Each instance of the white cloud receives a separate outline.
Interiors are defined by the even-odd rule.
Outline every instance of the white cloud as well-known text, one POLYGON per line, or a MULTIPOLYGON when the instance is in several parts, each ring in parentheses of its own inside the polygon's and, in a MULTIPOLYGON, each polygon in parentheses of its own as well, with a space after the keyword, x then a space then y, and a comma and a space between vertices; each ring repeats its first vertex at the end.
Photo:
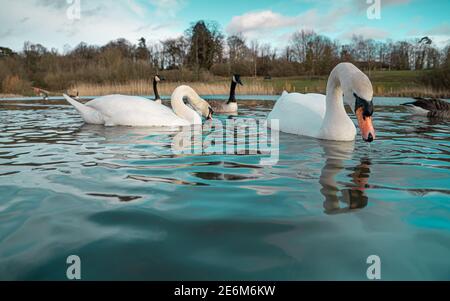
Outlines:
POLYGON ((446 46, 450 45, 450 24, 447 22, 445 22, 432 28, 426 32, 425 31, 425 35, 428 35, 431 39, 435 45, 436 45, 440 48, 446 47, 446 46))
MULTIPOLYGON (((92 44, 101 45, 118 38, 123 37, 135 43, 142 35, 149 40, 158 40, 178 36, 182 31, 172 19, 167 17, 162 20, 153 12, 149 12, 150 4, 137 0, 131 0, 112 3, 108 0, 86 1, 81 1, 81 19, 73 21, 67 18, 66 11, 69 6, 66 1, 34 0, 8 1, 0 0, 0 27, 1 45, 18 50, 22 48, 24 41, 30 41, 34 43, 40 43, 49 48, 53 47, 62 50, 65 45, 75 46, 82 41, 92 44)), ((176 0, 164 0, 165 3, 176 0)))
POLYGON ((412 0, 382 0, 382 5, 394 5, 407 4, 412 0))
POLYGON ((287 16, 268 10, 251 12, 238 16, 233 17, 231 21, 226 28, 228 34, 242 33, 247 36, 266 36, 271 33, 278 30, 291 28, 300 29, 314 30, 318 32, 323 31, 335 31, 334 25, 349 12, 352 8, 343 7, 339 7, 322 14, 316 9, 311 9, 297 16, 287 16))
POLYGON ((367 39, 377 39, 379 40, 388 38, 390 34, 386 31, 377 28, 366 26, 362 27, 357 27, 346 32, 342 35, 342 38, 347 39, 351 39, 353 35, 360 36, 362 36, 367 39))
POLYGON ((284 15, 270 10, 256 11, 233 17, 226 29, 228 35, 240 33, 246 38, 250 40, 256 39, 263 43, 269 43, 279 49, 284 48, 288 44, 293 32, 302 30, 311 31, 330 36, 335 36, 342 31, 341 27, 342 25, 340 21, 350 15, 354 8, 349 5, 329 5, 326 10, 315 8, 307 10, 298 15, 290 16, 284 15))
POLYGON ((139 4, 137 3, 133 0, 128 0, 128 5, 133 12, 140 16, 143 16, 145 11, 145 8, 139 4))
POLYGON ((409 38, 418 39, 423 38, 421 37, 428 36, 433 42, 433 44, 440 48, 444 48, 450 44, 450 25, 447 21, 442 23, 427 30, 412 29, 407 32, 409 38))
POLYGON ((226 29, 228 33, 245 33, 253 31, 263 31, 267 29, 278 29, 278 28, 294 26, 298 23, 298 19, 291 17, 287 17, 269 10, 254 12, 247 13, 243 15, 233 17, 230 23, 226 29))
MULTIPOLYGON (((381 9, 386 8, 384 7, 390 6, 407 4, 412 0, 381 0, 381 9)), ((353 3, 350 4, 355 7, 356 7, 360 10, 367 10, 368 7, 371 6, 374 1, 372 0, 371 3, 368 4, 366 0, 352 0, 353 3)))
POLYGON ((152 4, 156 9, 156 14, 163 16, 175 17, 178 12, 184 8, 186 4, 186 0, 149 0, 150 4, 152 4))
POLYGON ((426 34, 431 35, 443 35, 450 36, 450 24, 446 22, 443 23, 432 28, 426 32, 426 34))

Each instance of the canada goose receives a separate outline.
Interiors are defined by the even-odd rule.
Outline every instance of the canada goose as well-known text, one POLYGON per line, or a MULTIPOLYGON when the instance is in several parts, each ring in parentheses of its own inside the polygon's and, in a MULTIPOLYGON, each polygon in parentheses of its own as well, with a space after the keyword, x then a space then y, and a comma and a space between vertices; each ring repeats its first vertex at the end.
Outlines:
POLYGON ((43 97, 41 98, 46 101, 50 98, 49 97, 50 92, 40 88, 34 87, 32 87, 32 88, 36 94, 37 94, 41 97, 43 97))
POLYGON ((69 97, 73 98, 71 99, 79 100, 79 91, 77 91, 75 95, 67 93, 69 97))
POLYGON ((235 95, 236 91, 236 87, 238 84, 243 86, 243 84, 241 80, 240 75, 236 74, 232 76, 229 98, 227 102, 221 101, 211 101, 209 102, 212 108, 215 113, 237 113, 238 111, 238 106, 237 101, 235 95))
POLYGON ((153 79, 153 85, 154 97, 154 101, 160 104, 162 103, 161 98, 158 91, 158 87, 157 86, 160 81, 164 80, 165 79, 159 76, 160 75, 155 75, 153 79))
POLYGON ((450 118, 450 103, 443 100, 433 98, 429 99, 419 97, 414 99, 417 101, 402 104, 408 111, 414 115, 425 116, 432 118, 450 118))
POLYGON ((41 92, 40 96, 44 99, 43 100, 47 101, 49 98, 49 96, 47 92, 41 91, 41 92))

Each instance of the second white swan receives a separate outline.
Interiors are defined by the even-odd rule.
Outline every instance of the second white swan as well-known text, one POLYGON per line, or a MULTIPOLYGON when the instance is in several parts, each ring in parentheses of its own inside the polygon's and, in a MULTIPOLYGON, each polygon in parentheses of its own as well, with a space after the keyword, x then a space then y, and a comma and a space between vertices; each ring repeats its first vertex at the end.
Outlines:
POLYGON ((202 118, 197 112, 185 104, 183 100, 186 97, 194 108, 200 112, 202 116, 212 120, 213 111, 207 102, 201 98, 193 89, 188 86, 181 86, 175 89, 171 97, 171 102, 172 110, 166 106, 142 97, 122 95, 110 95, 97 98, 85 104, 78 102, 64 93, 64 97, 78 111, 85 122, 89 124, 96 124, 108 126, 185 126, 193 124, 202 124, 202 118))
POLYGON ((372 85, 368 77, 354 65, 350 63, 339 63, 332 71, 328 79, 326 95, 318 94, 283 93, 268 116, 269 123, 272 129, 288 133, 312 137, 320 139, 340 141, 354 141, 356 134, 356 129, 354 124, 347 114, 344 106, 344 102, 349 105, 352 111, 356 114, 360 130, 364 141, 371 142, 375 139, 375 131, 372 123, 373 105, 373 90, 372 85), (278 125, 270 120, 279 120, 278 125))

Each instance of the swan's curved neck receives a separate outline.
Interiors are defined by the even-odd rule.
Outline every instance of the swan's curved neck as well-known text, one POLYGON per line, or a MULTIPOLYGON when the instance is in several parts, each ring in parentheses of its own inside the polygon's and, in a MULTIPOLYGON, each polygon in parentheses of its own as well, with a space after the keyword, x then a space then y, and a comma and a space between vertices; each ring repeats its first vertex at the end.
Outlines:
POLYGON ((345 110, 343 98, 343 89, 342 85, 344 84, 341 79, 343 76, 341 72, 340 73, 338 69, 334 69, 331 73, 328 80, 327 84, 326 99, 326 117, 334 119, 338 117, 339 118, 344 118, 349 119, 349 118, 345 110))
POLYGON ((198 94, 191 88, 186 86, 183 86, 176 88, 172 95, 171 100, 171 105, 173 110, 177 116, 186 120, 192 124, 201 124, 202 120, 198 113, 189 107, 184 103, 183 98, 186 97, 190 99, 194 99, 199 98, 198 94))
POLYGON ((159 94, 157 86, 158 82, 155 80, 153 80, 153 91, 154 89, 155 100, 159 100, 161 99, 159 94))
POLYGON ((345 72, 341 72, 340 68, 335 68, 330 75, 327 83, 326 106, 326 111, 321 130, 322 131, 322 135, 331 140, 337 140, 342 139, 345 137, 355 135, 356 128, 345 110, 343 98, 343 89, 345 89, 347 84, 347 79, 350 75, 345 72))

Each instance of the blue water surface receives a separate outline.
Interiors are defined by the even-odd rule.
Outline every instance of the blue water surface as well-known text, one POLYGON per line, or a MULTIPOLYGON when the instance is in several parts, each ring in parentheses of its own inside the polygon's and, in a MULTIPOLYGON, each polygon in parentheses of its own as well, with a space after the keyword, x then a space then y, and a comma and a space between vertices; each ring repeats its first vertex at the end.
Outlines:
MULTIPOLYGON (((173 153, 173 145, 181 129, 112 127, 85 125, 73 107, 58 102, 25 99, 0 102, 0 280, 66 280, 67 256, 78 255, 82 263, 82 280, 366 280, 367 256, 378 255, 381 259, 383 280, 450 280, 450 147, 449 121, 410 116, 399 104, 410 99, 377 98, 374 118, 378 139, 369 146, 359 138, 353 143, 330 142, 280 133, 280 160, 275 166, 260 165, 260 160, 268 155, 264 152, 243 154, 173 153)), ((271 109, 275 98, 254 96, 240 101, 240 116, 217 116, 218 120, 252 118, 262 121, 271 109)), ((214 130, 208 128, 203 134, 206 139, 214 130)))

